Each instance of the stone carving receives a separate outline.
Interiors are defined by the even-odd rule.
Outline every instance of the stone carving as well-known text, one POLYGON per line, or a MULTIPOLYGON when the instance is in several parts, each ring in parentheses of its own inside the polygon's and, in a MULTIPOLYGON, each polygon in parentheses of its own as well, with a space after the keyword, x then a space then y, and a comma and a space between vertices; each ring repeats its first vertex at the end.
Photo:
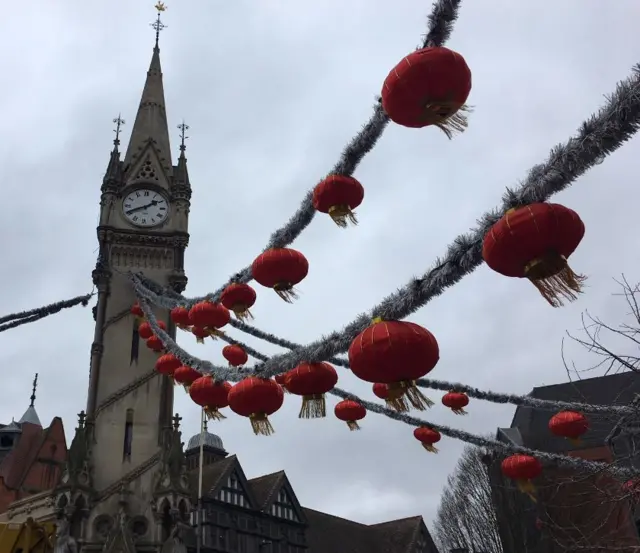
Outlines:
POLYGON ((132 268, 153 269, 159 270, 164 269, 169 269, 173 267, 173 252, 171 249, 151 248, 132 246, 113 246, 111 249, 111 262, 113 266, 128 269, 132 268))
POLYGON ((162 246, 172 248, 185 248, 189 242, 189 235, 185 233, 159 234, 147 234, 135 231, 120 231, 104 227, 98 228, 98 237, 100 242, 112 244, 127 244, 145 246, 162 246))
POLYGON ((78 553, 78 545, 76 539, 71 534, 71 524, 67 517, 63 517, 57 521, 56 539, 55 544, 54 553, 78 553))

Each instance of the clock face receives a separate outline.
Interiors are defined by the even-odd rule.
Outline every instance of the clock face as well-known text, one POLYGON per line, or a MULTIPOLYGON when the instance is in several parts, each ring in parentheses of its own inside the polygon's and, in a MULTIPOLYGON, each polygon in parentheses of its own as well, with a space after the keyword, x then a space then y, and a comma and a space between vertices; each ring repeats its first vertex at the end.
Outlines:
POLYGON ((166 198, 161 194, 152 190, 144 189, 138 189, 127 194, 123 201, 122 207, 125 218, 133 224, 140 227, 150 227, 155 226, 163 222, 167 219, 169 212, 169 207, 166 198))

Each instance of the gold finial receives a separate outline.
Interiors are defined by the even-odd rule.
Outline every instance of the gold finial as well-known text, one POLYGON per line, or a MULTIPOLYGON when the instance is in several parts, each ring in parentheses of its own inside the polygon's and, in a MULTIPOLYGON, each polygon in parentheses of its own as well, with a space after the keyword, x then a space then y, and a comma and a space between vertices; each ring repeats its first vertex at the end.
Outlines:
POLYGON ((155 22, 151 23, 152 28, 154 28, 156 36, 155 48, 158 48, 159 40, 159 33, 167 26, 162 23, 161 18, 161 13, 167 10, 167 6, 162 1, 158 1, 155 6, 155 8, 157 11, 157 18, 155 22))

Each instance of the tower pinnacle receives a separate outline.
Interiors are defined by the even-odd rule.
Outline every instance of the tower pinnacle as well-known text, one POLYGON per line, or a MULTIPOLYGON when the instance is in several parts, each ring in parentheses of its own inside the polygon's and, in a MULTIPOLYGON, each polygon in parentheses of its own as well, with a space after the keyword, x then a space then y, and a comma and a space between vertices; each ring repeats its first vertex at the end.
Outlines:
POLYGON ((178 128, 181 132, 180 133, 181 144, 180 147, 180 151, 183 152, 186 150, 186 146, 185 141, 190 137, 186 136, 186 132, 189 128, 189 126, 183 121, 179 126, 178 124, 178 128))
POLYGON ((153 142, 158 155, 168 161, 171 157, 171 152, 165 105, 164 91, 160 59, 159 34, 166 26, 162 22, 160 16, 167 9, 164 3, 158 2, 155 7, 158 13, 157 20, 150 25, 155 29, 156 39, 148 72, 137 114, 133 125, 131 137, 126 152, 124 162, 125 171, 129 168, 146 144, 153 142))
POLYGON ((37 372, 33 381, 32 389, 32 393, 30 397, 30 402, 29 406, 18 422, 21 424, 24 423, 28 423, 33 424, 38 426, 42 426, 34 406, 36 397, 37 383, 38 376, 37 372))
POLYGON ((34 407, 34 405, 36 397, 36 391, 37 387, 38 373, 36 373, 33 381, 32 390, 32 394, 30 397, 30 407, 34 407))
POLYGON ((115 132, 116 136, 113 143, 116 150, 120 144, 120 138, 119 140, 121 128, 122 125, 126 124, 126 120, 122 119, 120 113, 117 118, 113 119, 113 123, 117 124, 115 129, 114 130, 114 134, 115 132))

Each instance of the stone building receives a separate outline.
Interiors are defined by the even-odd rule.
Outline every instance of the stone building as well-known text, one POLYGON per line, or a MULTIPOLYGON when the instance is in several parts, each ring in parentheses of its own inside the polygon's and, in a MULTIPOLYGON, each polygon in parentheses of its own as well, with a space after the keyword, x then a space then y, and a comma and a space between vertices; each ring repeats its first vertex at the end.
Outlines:
MULTIPOLYGON (((588 476, 572 470, 545 467, 542 476, 536 479, 537 502, 533 502, 525 495, 517 491, 512 482, 502 476, 500 469, 501 456, 494 454, 486 457, 489 469, 494 505, 498 515, 499 529, 504 551, 527 551, 531 553, 557 553, 576 550, 586 553, 595 553, 608 549, 621 551, 640 546, 638 531, 640 520, 621 483, 605 474, 588 476)), ((618 427, 616 417, 589 414, 590 429, 577 445, 549 433, 548 424, 554 412, 518 406, 510 428, 499 428, 496 436, 498 440, 539 450, 565 454, 596 461, 623 463, 635 463, 633 452, 638 450, 640 434, 628 433, 629 426, 618 427)), ((608 405, 629 405, 640 392, 640 381, 634 371, 555 385, 534 388, 529 395, 535 398, 608 405)))
MULTIPOLYGON (((136 298, 126 273, 137 271, 178 292, 185 290, 184 255, 189 241, 188 226, 191 192, 183 132, 177 163, 173 165, 165 103, 158 36, 163 26, 158 16, 155 43, 140 102, 124 157, 120 153, 120 117, 116 118, 116 136, 100 190, 99 224, 97 230, 99 257, 92 275, 98 295, 94 309, 95 331, 91 349, 88 398, 68 450, 60 418, 43 430, 32 404, 21 420, 0 428, 0 519, 21 522, 30 516, 40 520, 56 520, 61 551, 72 541, 81 545, 83 552, 134 553, 183 551, 194 545, 193 515, 195 504, 199 454, 195 453, 193 439, 184 453, 178 415, 173 416, 173 384, 153 369, 158 355, 150 351, 138 335, 138 323, 129 311, 136 298)), ((369 526, 301 507, 284 472, 247 481, 236 456, 227 456, 218 437, 206 433, 203 472, 204 495, 203 550, 236 553, 438 553, 420 516, 369 526)), ((176 334, 167 312, 157 309, 155 315, 166 322, 169 334, 176 334)))

